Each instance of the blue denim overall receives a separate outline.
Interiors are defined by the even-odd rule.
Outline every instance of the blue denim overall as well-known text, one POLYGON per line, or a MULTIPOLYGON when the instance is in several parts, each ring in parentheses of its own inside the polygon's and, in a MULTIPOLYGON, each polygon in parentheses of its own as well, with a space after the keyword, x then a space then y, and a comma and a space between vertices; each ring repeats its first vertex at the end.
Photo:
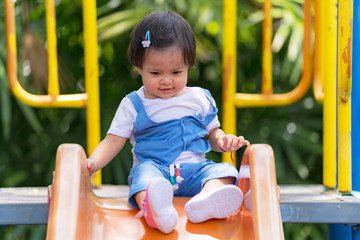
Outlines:
MULTIPOLYGON (((138 114, 135 121, 134 140, 135 141, 134 152, 135 156, 140 162, 134 166, 129 175, 128 180, 130 186, 129 201, 132 206, 137 207, 134 197, 135 193, 145 190, 149 181, 155 177, 164 177, 170 180, 169 165, 184 151, 192 151, 198 153, 208 153, 211 149, 209 141, 204 139, 208 132, 205 127, 213 120, 217 113, 217 109, 210 94, 207 90, 203 89, 206 96, 210 102, 212 107, 212 112, 204 117, 195 116, 185 116, 178 119, 174 119, 157 123, 151 120, 147 114, 140 98, 136 92, 132 92, 128 96, 132 102, 138 114)), ((199 163, 189 163, 181 164, 180 171, 184 180, 180 185, 179 189, 174 192, 175 195, 184 196, 192 196, 198 193, 206 182, 211 179, 229 176, 237 178, 238 172, 232 165, 226 163, 216 164, 210 160, 199 163)))

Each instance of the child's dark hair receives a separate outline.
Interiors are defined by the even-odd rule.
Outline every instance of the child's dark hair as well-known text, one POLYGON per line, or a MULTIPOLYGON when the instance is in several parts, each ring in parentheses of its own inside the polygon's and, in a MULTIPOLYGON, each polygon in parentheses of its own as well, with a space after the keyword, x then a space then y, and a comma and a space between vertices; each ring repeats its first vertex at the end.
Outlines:
POLYGON ((148 30, 150 33, 150 40, 151 42, 150 47, 157 49, 168 48, 166 47, 177 46, 182 53, 184 59, 184 63, 191 67, 194 65, 196 52, 196 45, 194 36, 191 28, 185 19, 176 13, 170 11, 168 12, 154 12, 140 20, 134 28, 132 32, 128 54, 130 62, 135 66, 142 68, 143 59, 147 49, 143 47, 142 43, 145 39, 145 37, 148 30))

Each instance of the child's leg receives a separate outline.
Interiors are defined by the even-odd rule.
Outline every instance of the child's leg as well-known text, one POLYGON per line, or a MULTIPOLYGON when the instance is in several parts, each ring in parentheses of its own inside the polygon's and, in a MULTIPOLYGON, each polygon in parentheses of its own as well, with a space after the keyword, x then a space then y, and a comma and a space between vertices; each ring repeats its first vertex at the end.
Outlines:
MULTIPOLYGON (((225 165, 214 164, 213 169, 210 168, 205 175, 209 175, 204 179, 209 179, 203 186, 199 194, 194 197, 187 202, 185 206, 185 211, 188 218, 191 222, 195 223, 199 223, 214 218, 225 218, 230 216, 237 212, 240 208, 242 204, 243 199, 243 195, 240 189, 236 186, 234 184, 236 180, 236 177, 231 177, 234 175, 227 177, 210 178, 219 174, 219 168, 229 168, 225 165)), ((232 165, 229 169, 229 172, 233 172, 232 165)), ((233 170, 237 173, 236 169, 233 170)))
POLYGON ((222 177, 224 178, 212 179, 206 182, 202 189, 200 193, 209 191, 223 186, 224 185, 230 184, 234 184, 236 179, 233 177, 222 177))
POLYGON ((148 162, 142 162, 133 167, 128 178, 129 186, 130 184, 129 203, 134 207, 140 207, 140 212, 136 215, 139 217, 144 216, 147 223, 150 227, 157 229, 165 233, 169 233, 175 228, 178 219, 178 215, 172 203, 173 197, 173 191, 170 183, 167 179, 162 166, 160 166, 154 162, 146 161, 148 162))
POLYGON ((157 229, 164 233, 169 233, 176 227, 178 219, 178 215, 173 205, 173 192, 172 187, 169 181, 164 178, 155 178, 150 181, 146 190, 135 194, 135 199, 138 204, 140 208, 140 215, 144 216, 147 223, 150 227, 157 229))
POLYGON ((146 191, 141 191, 135 194, 135 200, 137 203, 140 209, 143 209, 142 202, 144 200, 146 193, 146 191))
POLYGON ((140 203, 144 199, 146 190, 149 183, 152 179, 162 177, 162 178, 167 177, 163 173, 161 167, 154 162, 146 161, 148 162, 141 162, 136 165, 132 168, 128 178, 128 183, 130 187, 129 198, 129 202, 133 207, 137 208, 137 207, 141 208, 140 203))

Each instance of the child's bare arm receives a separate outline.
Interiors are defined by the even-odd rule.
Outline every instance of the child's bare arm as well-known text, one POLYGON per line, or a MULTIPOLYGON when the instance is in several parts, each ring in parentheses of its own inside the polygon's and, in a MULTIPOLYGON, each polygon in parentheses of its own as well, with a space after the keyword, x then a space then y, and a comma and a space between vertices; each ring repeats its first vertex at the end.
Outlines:
POLYGON ((87 167, 90 173, 90 174, 104 167, 121 151, 123 147, 126 142, 127 138, 122 137, 110 134, 108 134, 98 145, 92 154, 89 158, 87 163, 87 167))
POLYGON ((234 135, 230 134, 225 134, 221 129, 217 128, 210 130, 208 137, 212 150, 219 152, 232 152, 237 150, 243 146, 246 145, 250 145, 249 141, 245 140, 243 136, 238 137, 234 135))

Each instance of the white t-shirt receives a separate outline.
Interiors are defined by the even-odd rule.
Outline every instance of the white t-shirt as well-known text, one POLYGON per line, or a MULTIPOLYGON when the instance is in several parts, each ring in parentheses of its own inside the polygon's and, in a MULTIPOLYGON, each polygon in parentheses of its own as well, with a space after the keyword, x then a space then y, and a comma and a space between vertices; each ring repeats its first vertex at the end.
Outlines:
MULTIPOLYGON (((183 116, 196 115, 200 117, 203 117, 212 112, 212 108, 210 103, 202 89, 198 87, 187 87, 188 92, 179 96, 166 99, 157 98, 155 99, 146 99, 144 93, 142 86, 137 92, 143 104, 148 117, 155 122, 161 122, 169 120, 182 118, 183 116)), ((133 148, 135 143, 134 138, 134 133, 135 121, 137 116, 137 112, 131 100, 127 97, 122 99, 122 100, 117 110, 107 134, 111 134, 127 138, 129 138, 133 148)), ((190 151, 184 151, 173 163, 195 163, 205 161, 205 154, 201 153, 197 153, 190 151)), ((210 131, 211 129, 219 127, 220 125, 217 115, 206 127, 206 130, 210 131)), ((134 165, 140 161, 135 157, 134 148, 132 149, 133 155, 134 165)))

